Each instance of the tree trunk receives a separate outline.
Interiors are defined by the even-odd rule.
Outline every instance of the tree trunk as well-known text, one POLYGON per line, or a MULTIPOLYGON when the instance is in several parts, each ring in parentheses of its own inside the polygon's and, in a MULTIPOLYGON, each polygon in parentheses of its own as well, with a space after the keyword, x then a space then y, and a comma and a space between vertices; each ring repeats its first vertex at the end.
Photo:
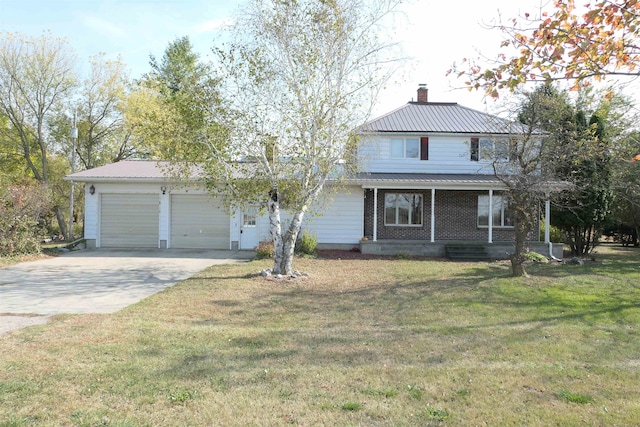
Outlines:
POLYGON ((295 213, 292 218, 290 225, 285 234, 283 241, 283 257, 281 263, 281 270, 282 274, 292 275, 293 271, 293 263, 295 248, 295 244, 301 228, 303 217, 304 219, 304 209, 295 213))
POLYGON ((526 251, 527 253, 526 240, 528 231, 526 225, 526 220, 523 219, 519 220, 516 216, 515 233, 515 248, 514 252, 511 256, 512 275, 515 277, 528 277, 524 265, 526 251))
POLYGON ((283 256, 283 251, 281 227, 280 212, 279 203, 276 190, 272 190, 269 195, 267 206, 270 225, 270 231, 272 240, 274 247, 274 265, 272 271, 273 274, 281 274, 281 267, 283 256))
POLYGON ((67 224, 61 207, 59 206, 55 206, 54 208, 57 221, 59 226, 61 236, 67 236, 67 224))

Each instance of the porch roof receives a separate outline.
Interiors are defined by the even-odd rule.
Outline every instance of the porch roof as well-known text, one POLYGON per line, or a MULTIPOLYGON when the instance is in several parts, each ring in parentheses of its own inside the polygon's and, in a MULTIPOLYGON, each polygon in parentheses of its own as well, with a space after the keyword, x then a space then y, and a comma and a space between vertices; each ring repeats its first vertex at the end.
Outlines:
POLYGON ((442 189, 499 189, 504 188, 503 183, 496 177, 492 175, 472 174, 438 174, 416 173, 358 173, 354 181, 362 185, 363 188, 395 188, 442 189))

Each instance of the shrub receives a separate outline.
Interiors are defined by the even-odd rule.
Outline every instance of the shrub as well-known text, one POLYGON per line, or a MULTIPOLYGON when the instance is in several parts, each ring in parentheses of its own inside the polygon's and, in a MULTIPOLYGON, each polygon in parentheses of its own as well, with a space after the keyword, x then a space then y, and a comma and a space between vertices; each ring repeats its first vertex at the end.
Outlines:
POLYGON ((1 182, 0 189, 0 256, 34 253, 40 252, 40 239, 38 225, 51 206, 51 198, 45 186, 30 184, 17 184, 6 186, 1 182))
POLYGON ((255 249, 258 258, 262 259, 269 258, 273 258, 274 254, 274 245, 272 241, 266 241, 264 242, 260 242, 256 248, 255 249))
MULTIPOLYGON (((563 241, 564 239, 562 231, 558 227, 551 225, 550 228, 550 241, 556 243, 564 242, 563 241)), ((540 241, 544 241, 545 229, 545 224, 543 220, 540 225, 540 241)))
POLYGON ((313 255, 316 253, 317 245, 317 240, 316 236, 310 233, 305 230, 302 234, 301 238, 296 242, 296 252, 307 255, 313 255))
POLYGON ((545 256, 535 252, 527 252, 524 256, 526 261, 537 263, 547 263, 549 259, 545 256))

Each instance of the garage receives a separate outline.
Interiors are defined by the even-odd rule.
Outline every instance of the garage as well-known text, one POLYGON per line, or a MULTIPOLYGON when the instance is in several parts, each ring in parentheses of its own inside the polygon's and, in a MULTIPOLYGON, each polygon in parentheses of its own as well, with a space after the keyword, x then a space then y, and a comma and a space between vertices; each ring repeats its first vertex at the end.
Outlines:
POLYGON ((230 220, 221 203, 206 194, 175 194, 171 196, 170 221, 170 247, 177 248, 229 249, 229 240, 230 220))
POLYGON ((100 247, 118 247, 157 248, 159 240, 159 194, 118 194, 102 193, 100 207, 100 247))

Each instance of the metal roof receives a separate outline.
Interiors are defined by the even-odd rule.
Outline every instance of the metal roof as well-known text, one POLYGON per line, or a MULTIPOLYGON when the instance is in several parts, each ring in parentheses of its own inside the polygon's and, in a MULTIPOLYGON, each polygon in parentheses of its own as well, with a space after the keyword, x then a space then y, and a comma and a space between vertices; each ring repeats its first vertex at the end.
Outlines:
POLYGON ((405 187, 408 185, 413 187, 434 188, 438 187, 443 188, 502 188, 504 185, 500 179, 493 175, 471 174, 452 174, 406 173, 358 173, 353 180, 364 187, 373 187, 384 186, 388 187, 399 186, 405 187))
POLYGON ((391 112, 370 121, 361 126, 359 130, 365 132, 419 132, 442 133, 490 134, 516 134, 518 126, 522 132, 521 125, 499 117, 468 108, 455 103, 409 102, 409 103, 391 112))
POLYGON ((162 167, 168 165, 168 162, 164 162, 140 160, 123 160, 117 162, 75 173, 67 176, 66 179, 78 181, 103 180, 121 179, 146 180, 165 180, 162 167))

